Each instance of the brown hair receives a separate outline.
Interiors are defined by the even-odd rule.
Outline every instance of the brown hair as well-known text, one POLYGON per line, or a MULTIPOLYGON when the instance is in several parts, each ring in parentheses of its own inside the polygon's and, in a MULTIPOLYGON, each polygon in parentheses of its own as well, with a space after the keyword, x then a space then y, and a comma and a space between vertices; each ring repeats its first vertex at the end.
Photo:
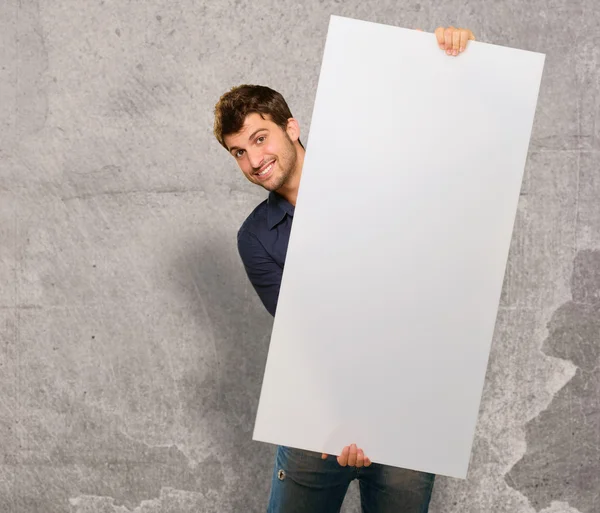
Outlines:
MULTIPOLYGON (((252 113, 258 113, 264 120, 266 115, 285 132, 288 119, 293 117, 291 112, 285 100, 281 94, 266 86, 244 84, 233 88, 221 96, 215 107, 214 132, 215 137, 224 148, 228 150, 224 140, 225 135, 238 133, 242 128, 246 117, 252 113)), ((297 141, 304 148, 300 140, 297 141)))

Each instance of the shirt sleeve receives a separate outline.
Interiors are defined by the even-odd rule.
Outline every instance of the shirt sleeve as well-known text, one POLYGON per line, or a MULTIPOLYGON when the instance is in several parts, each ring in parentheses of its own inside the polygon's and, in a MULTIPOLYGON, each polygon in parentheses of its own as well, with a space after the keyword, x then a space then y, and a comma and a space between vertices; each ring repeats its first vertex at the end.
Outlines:
POLYGON ((239 233, 237 238, 238 244, 238 251, 245 268, 248 277, 263 304, 272 316, 275 316, 283 270, 268 253, 256 237, 250 232, 243 231, 239 233))

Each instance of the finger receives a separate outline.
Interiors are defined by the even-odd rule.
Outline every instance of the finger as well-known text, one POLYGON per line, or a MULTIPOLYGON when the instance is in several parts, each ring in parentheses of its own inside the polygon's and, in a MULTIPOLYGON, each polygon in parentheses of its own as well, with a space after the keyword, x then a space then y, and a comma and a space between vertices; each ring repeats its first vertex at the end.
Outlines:
POLYGON ((357 454, 356 467, 360 468, 361 467, 364 465, 364 453, 362 449, 358 449, 357 454))
POLYGON ((355 466, 356 462, 357 453, 357 449, 356 444, 352 444, 350 447, 349 455, 348 460, 348 465, 351 466, 355 466))
POLYGON ((372 464, 371 460, 367 457, 365 455, 365 462, 364 466, 367 467, 371 465, 372 464))
POLYGON ((452 55, 456 56, 459 52, 460 44, 460 39, 461 35, 459 30, 455 30, 452 37, 453 41, 452 48, 452 55))
POLYGON ((348 460, 349 450, 349 446, 345 446, 341 454, 338 458, 338 463, 343 467, 347 466, 348 460))
POLYGON ((422 32, 423 32, 423 30, 418 28, 415 30, 422 32))
POLYGON ((474 36, 473 32, 467 29, 469 33, 469 35, 468 39, 471 40, 476 40, 475 36, 474 36))
POLYGON ((440 49, 444 50, 445 48, 444 27, 439 26, 441 27, 436 28, 435 33, 440 49))
POLYGON ((327 459, 328 455, 325 453, 322 454, 322 458, 323 460, 327 459))
POLYGON ((465 51, 469 38, 469 31, 467 30, 461 30, 460 33, 460 48, 459 50, 461 53, 465 51))
POLYGON ((452 42, 452 34, 453 32, 451 28, 449 28, 444 31, 445 45, 446 52, 449 56, 451 54, 452 42))

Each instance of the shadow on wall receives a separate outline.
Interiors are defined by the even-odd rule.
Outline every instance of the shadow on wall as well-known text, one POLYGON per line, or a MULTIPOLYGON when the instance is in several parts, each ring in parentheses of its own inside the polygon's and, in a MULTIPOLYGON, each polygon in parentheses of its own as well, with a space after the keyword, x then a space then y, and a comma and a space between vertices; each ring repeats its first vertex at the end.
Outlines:
POLYGON ((254 297, 255 293, 250 287, 237 252, 235 234, 213 232, 206 238, 187 250, 173 266, 180 288, 186 295, 185 301, 190 307, 200 327, 197 343, 201 348, 202 362, 189 367, 195 369, 203 367, 208 360, 211 364, 211 373, 200 382, 198 374, 193 369, 185 379, 183 392, 187 394, 189 412, 198 415, 204 415, 210 410, 217 410, 227 415, 233 426, 249 430, 253 428, 254 419, 249 416, 255 412, 267 355, 272 319, 254 297))
MULTIPOLYGON (((22 451, 19 438, 8 426, 0 426, 0 434, 4 443, 4 471, 0 476, 9 476, 0 495, 0 512, 21 513, 62 513, 66 511, 113 511, 113 506, 124 506, 131 512, 145 501, 159 498, 166 489, 200 492, 200 496, 185 496, 186 508, 168 505, 178 496, 165 498, 161 507, 175 511, 208 511, 206 501, 211 498, 220 503, 210 511, 232 512, 264 510, 272 468, 274 448, 251 440, 252 431, 264 368, 272 319, 257 301, 244 297, 247 280, 231 237, 222 233, 210 233, 211 240, 192 242, 182 259, 171 263, 178 292, 186 295, 185 300, 197 319, 197 343, 204 351, 199 352, 212 366, 212 371, 199 377, 205 362, 190 362, 188 373, 178 385, 185 409, 182 419, 190 430, 198 429, 199 419, 209 428, 207 438, 213 446, 199 465, 192 467, 187 455, 175 446, 151 446, 131 438, 123 430, 122 414, 111 415, 85 398, 85 390, 75 390, 48 382, 44 409, 30 410, 25 417, 30 431, 24 439, 34 450, 22 451)), ((156 398, 157 404, 166 399, 156 398)))
POLYGON ((597 513, 600 509, 600 261, 600 251, 581 251, 576 255, 571 282, 572 300, 559 307, 548 324, 549 334, 542 346, 542 351, 547 355, 571 361, 577 368, 575 375, 555 396, 546 409, 526 424, 527 451, 506 476, 506 483, 525 495, 533 506, 538 510, 550 505, 552 501, 562 501, 584 513, 597 513))
POLYGON ((186 295, 185 300, 197 321, 199 328, 197 343, 200 347, 200 361, 191 363, 179 384, 180 394, 191 429, 201 421, 208 426, 209 438, 215 445, 224 465, 231 465, 230 479, 241 479, 234 497, 229 498, 233 501, 240 499, 240 505, 250 512, 248 501, 257 500, 257 510, 263 507, 269 484, 275 447, 251 440, 267 355, 273 319, 263 307, 248 280, 238 254, 235 231, 211 231, 207 226, 206 237, 191 244, 173 265, 180 292, 186 295), (208 368, 209 372, 200 373, 199 369, 208 368))

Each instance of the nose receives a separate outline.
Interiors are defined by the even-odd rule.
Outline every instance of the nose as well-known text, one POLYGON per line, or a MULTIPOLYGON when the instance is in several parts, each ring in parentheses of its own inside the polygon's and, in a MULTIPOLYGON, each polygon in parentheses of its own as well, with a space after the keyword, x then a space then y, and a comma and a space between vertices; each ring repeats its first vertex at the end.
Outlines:
POLYGON ((248 158, 253 170, 257 170, 263 162, 264 157, 262 152, 260 148, 251 149, 247 150, 248 158))

